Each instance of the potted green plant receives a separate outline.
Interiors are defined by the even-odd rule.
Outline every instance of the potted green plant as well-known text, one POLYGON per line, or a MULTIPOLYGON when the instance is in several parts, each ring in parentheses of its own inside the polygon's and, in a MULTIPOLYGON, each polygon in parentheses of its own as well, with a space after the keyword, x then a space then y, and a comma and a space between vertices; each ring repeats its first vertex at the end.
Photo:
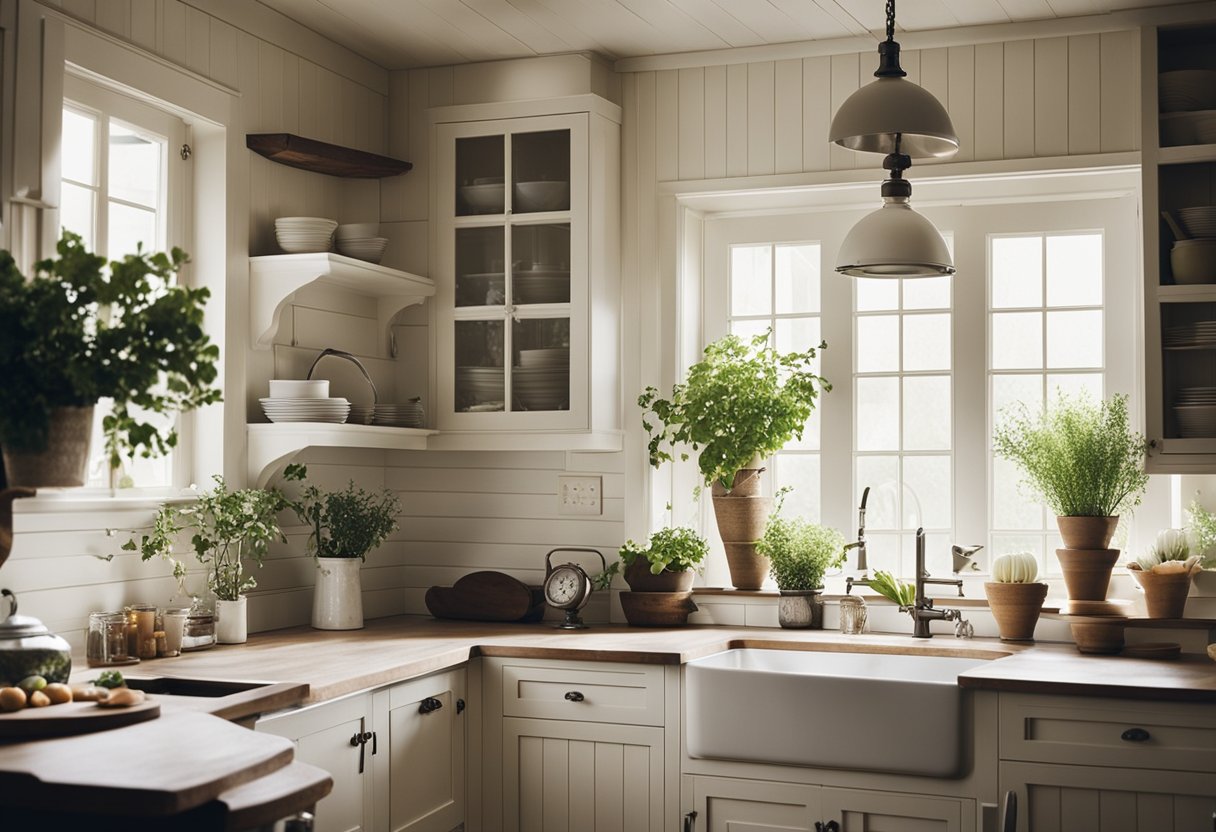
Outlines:
POLYGON ((778 506, 768 520, 762 537, 757 545, 757 552, 768 559, 770 573, 779 588, 778 617, 781 626, 787 628, 822 628, 823 604, 819 596, 823 588, 823 579, 827 569, 841 566, 845 557, 845 538, 836 530, 810 522, 801 517, 785 518, 780 513, 785 491, 778 495, 778 506))
POLYGON ((363 627, 361 566, 368 553, 383 543, 398 527, 397 518, 402 508, 396 494, 386 489, 378 493, 370 493, 351 482, 342 491, 323 491, 311 485, 304 489, 296 509, 302 521, 310 527, 309 548, 316 558, 317 576, 312 613, 312 626, 317 629, 336 630, 358 629, 363 627))
POLYGON ((1033 416, 1023 403, 1005 411, 994 433, 993 446, 996 455, 1014 462, 1022 470, 1024 481, 1055 513, 1065 548, 1057 550, 1071 600, 1105 600, 1111 569, 1118 558, 1118 550, 1108 548, 1118 522, 1118 515, 1137 506, 1149 480, 1142 465, 1147 446, 1143 437, 1130 428, 1126 395, 1117 395, 1098 404, 1085 397, 1074 398, 1061 394, 1056 404, 1033 416))
POLYGON ((999 555, 993 561, 991 569, 992 581, 986 582, 985 589, 990 608, 997 623, 1001 640, 1013 642, 1031 642, 1040 612, 1048 590, 1047 584, 1038 581, 1038 560, 1032 553, 1012 553, 999 555))
POLYGON ((826 342, 801 352, 779 353, 769 342, 768 332, 746 340, 732 334, 706 346, 702 360, 690 367, 685 381, 674 386, 669 397, 662 398, 656 388, 648 387, 637 400, 643 411, 643 425, 649 435, 649 458, 653 466, 672 460, 677 452, 683 460, 695 451, 704 484, 712 487, 715 515, 726 550, 733 586, 742 589, 759 589, 768 571, 754 549, 773 506, 773 498, 761 495, 759 476, 765 458, 796 437, 800 438, 820 393, 832 389, 829 383, 813 371, 817 351, 826 348, 826 342))
MULTIPOLYGON (((186 573, 186 565, 175 556, 175 545, 181 535, 188 533, 190 544, 198 561, 206 567, 208 588, 216 597, 217 641, 221 643, 244 643, 247 638, 247 592, 257 585, 247 566, 261 567, 271 541, 287 542, 277 519, 279 513, 295 506, 279 489, 244 489, 229 491, 222 477, 216 476, 214 488, 188 503, 163 505, 156 514, 150 532, 128 540, 122 548, 128 551, 140 551, 142 560, 160 557, 172 562, 175 576, 181 581, 186 573)), ((298 480, 305 471, 301 466, 288 466, 285 478, 298 480)))
POLYGON ((7 251, 0 251, 0 433, 7 482, 11 486, 77 486, 84 485, 95 403, 106 397, 114 403, 102 425, 111 472, 137 452, 146 457, 164 454, 177 443, 176 430, 157 426, 155 419, 220 401, 220 392, 214 388, 219 351, 202 329, 203 310, 210 291, 176 284, 175 277, 188 259, 180 249, 152 255, 141 251, 110 263, 86 251, 78 235, 65 231, 57 246, 57 257, 36 262, 34 278, 26 280, 7 251))
POLYGON ((1188 519, 1187 530, 1192 553, 1200 557, 1202 569, 1194 576, 1190 594, 1199 597, 1216 597, 1216 515, 1208 511, 1197 498, 1192 499, 1187 515, 1188 519))
POLYGON ((708 542, 690 527, 666 527, 653 533, 645 546, 629 539, 619 550, 619 561, 613 563, 604 574, 609 578, 621 571, 633 592, 681 592, 690 590, 697 570, 709 551, 708 542))
POLYGON ((1128 565, 1129 571, 1144 591, 1148 618, 1180 618, 1184 616, 1187 598, 1193 578, 1202 569, 1200 556, 1191 554, 1190 545, 1185 531, 1170 529, 1159 532, 1155 542, 1144 555, 1128 565))

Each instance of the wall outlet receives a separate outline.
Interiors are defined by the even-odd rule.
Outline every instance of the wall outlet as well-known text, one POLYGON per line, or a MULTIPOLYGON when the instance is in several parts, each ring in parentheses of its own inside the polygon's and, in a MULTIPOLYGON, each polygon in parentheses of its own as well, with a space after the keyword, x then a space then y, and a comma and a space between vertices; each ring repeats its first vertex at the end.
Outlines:
POLYGON ((602 515, 602 476, 589 476, 559 475, 558 481, 559 497, 559 515, 602 515))

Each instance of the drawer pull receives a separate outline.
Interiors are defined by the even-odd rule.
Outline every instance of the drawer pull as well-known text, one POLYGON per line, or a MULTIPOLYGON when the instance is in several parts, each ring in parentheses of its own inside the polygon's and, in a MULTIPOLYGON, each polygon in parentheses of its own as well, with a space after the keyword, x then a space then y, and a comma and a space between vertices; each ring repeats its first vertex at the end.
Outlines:
POLYGON ((586 699, 582 692, 576 690, 566 692, 564 696, 565 700, 572 702, 582 702, 586 699))
POLYGON ((423 700, 422 700, 419 706, 419 714, 428 714, 443 708, 443 702, 433 697, 429 697, 423 700))
POLYGON ((1147 730, 1137 727, 1126 729, 1122 734, 1120 738, 1124 741, 1141 743, 1139 742, 1145 742, 1151 739, 1151 735, 1147 730))

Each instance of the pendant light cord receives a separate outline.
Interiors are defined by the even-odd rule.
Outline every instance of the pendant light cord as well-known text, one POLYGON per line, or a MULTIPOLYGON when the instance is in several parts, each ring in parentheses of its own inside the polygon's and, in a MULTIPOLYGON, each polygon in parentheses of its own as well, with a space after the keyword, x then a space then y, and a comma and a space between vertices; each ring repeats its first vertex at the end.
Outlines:
POLYGON ((886 40, 891 43, 894 39, 895 13, 895 0, 887 0, 886 5, 886 40))

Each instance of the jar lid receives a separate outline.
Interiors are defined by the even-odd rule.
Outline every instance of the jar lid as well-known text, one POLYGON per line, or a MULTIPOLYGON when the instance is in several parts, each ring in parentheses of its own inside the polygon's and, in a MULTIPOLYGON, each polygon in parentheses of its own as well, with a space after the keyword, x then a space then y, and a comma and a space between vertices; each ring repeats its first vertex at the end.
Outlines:
POLYGON ((9 598, 9 614, 7 618, 0 622, 0 639, 23 638, 49 634, 49 629, 37 618, 18 614, 17 596, 8 589, 0 590, 0 596, 9 598))

